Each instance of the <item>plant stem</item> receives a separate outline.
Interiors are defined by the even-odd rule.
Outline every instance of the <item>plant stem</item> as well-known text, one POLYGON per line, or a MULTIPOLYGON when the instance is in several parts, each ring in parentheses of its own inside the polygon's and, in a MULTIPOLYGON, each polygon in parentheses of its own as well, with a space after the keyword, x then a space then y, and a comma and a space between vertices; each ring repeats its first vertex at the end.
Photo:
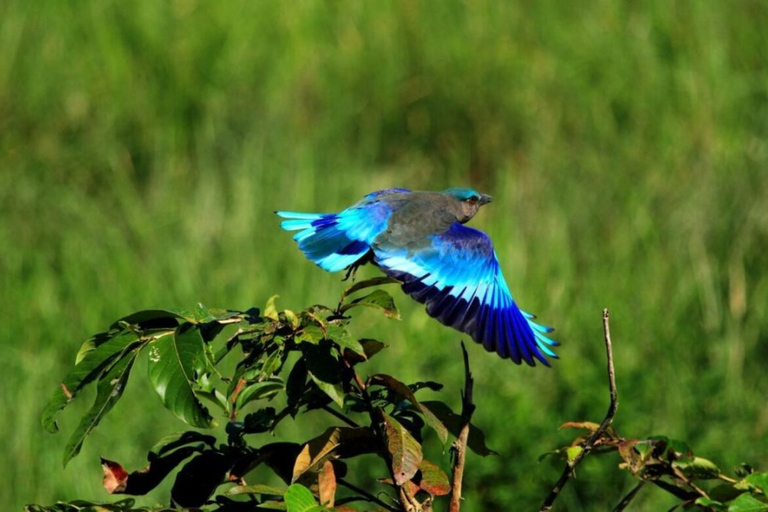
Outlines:
POLYGON ((545 512, 549 511, 565 485, 573 475, 575 469, 593 448, 596 442, 610 425, 616 413, 618 402, 612 351, 609 322, 609 312, 607 308, 603 310, 604 341, 606 349, 610 399, 610 404, 606 415, 599 428, 595 430, 582 446, 582 451, 571 462, 567 463, 565 468, 561 476, 545 499, 540 509, 540 512, 545 512))
POLYGON ((346 416, 340 412, 335 410, 327 405, 321 406, 321 409, 327 412, 340 420, 350 426, 356 428, 360 426, 351 419, 346 416))
POLYGON ((343 479, 339 478, 337 481, 339 485, 341 485, 359 494, 359 497, 344 498, 335 502, 339 505, 358 499, 363 499, 363 500, 375 503, 391 512, 399 512, 398 509, 389 505, 374 495, 354 485, 343 479))
POLYGON ((462 495, 462 486, 465 463, 466 452, 471 419, 475 409, 473 401, 473 394, 474 380, 470 370, 468 353, 462 340, 461 345, 463 356, 465 371, 465 389, 462 395, 462 425, 459 436, 452 446, 453 456, 452 474, 453 472, 451 498, 449 512, 459 512, 462 495))

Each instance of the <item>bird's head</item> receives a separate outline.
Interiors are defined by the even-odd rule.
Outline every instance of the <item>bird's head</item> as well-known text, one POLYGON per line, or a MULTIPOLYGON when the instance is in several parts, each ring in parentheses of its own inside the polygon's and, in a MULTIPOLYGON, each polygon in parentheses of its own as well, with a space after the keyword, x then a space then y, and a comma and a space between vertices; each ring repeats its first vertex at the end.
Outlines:
POLYGON ((454 204, 454 209, 459 222, 464 223, 470 220, 477 212, 480 207, 492 201, 492 197, 488 195, 480 193, 470 188, 452 188, 444 191, 444 194, 451 198, 454 204))

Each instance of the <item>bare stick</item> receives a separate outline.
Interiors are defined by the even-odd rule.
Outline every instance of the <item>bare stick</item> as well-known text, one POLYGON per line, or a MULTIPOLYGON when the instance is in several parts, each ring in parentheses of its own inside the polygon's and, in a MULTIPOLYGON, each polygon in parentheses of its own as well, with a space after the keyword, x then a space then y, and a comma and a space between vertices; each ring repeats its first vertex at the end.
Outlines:
POLYGON ((646 481, 642 480, 616 505, 612 512, 622 512, 629 504, 632 500, 643 487, 646 483, 646 481))
POLYGON ((347 488, 359 494, 359 496, 341 499, 336 501, 337 506, 354 501, 363 500, 377 504, 390 512, 399 512, 400 509, 391 506, 381 500, 377 497, 363 489, 352 484, 341 478, 337 480, 338 484, 347 488))
POLYGON ((585 442, 582 446, 582 451, 570 462, 566 466, 561 476, 542 504, 539 512, 545 512, 549 511, 567 482, 572 477, 576 467, 593 448, 597 441, 610 425, 616 413, 618 403, 611 343, 609 323, 609 312, 607 308, 603 310, 603 318, 604 340, 606 348, 607 358, 607 363, 610 397, 610 404, 606 416, 600 425, 585 442))
POLYGON ((474 380, 470 370, 468 353, 462 340, 461 347, 462 347, 465 370, 465 389, 462 395, 462 414, 461 412, 462 426, 459 436, 452 446, 453 458, 452 470, 453 474, 452 485, 452 491, 449 512, 458 512, 460 507, 463 477, 467 445, 470 428, 470 421, 475 409, 473 401, 473 392, 474 380))

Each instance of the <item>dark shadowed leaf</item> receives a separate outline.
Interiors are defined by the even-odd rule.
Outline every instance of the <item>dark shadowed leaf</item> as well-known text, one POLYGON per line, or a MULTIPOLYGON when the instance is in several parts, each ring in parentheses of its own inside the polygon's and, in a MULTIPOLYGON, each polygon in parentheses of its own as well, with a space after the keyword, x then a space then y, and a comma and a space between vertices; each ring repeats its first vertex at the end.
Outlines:
MULTIPOLYGON (((446 427, 451 434, 455 437, 459 436, 462 425, 462 420, 460 415, 454 413, 447 404, 439 401, 425 401, 421 403, 430 409, 435 415, 446 427)), ((470 428, 467 446, 475 453, 482 456, 495 455, 499 454, 486 445, 484 433, 478 428, 470 423, 470 428)))
POLYGON ((131 498, 127 498, 113 503, 105 503, 91 502, 83 500, 77 500, 66 503, 58 503, 52 506, 29 505, 25 506, 25 512, 176 512, 175 509, 160 507, 150 509, 146 507, 134 508, 135 500, 131 498))
POLYGON ((231 471, 231 476, 234 480, 244 477, 251 471, 260 465, 265 464, 269 467, 287 484, 291 483, 293 473, 294 463, 303 446, 296 443, 280 442, 265 445, 258 449, 240 458, 234 465, 231 471))
POLYGON ((178 432, 165 436, 153 446, 150 452, 155 457, 164 455, 180 447, 195 443, 206 445, 212 449, 216 441, 215 436, 207 435, 194 431, 186 431, 184 432, 178 432))
POLYGON ((180 322, 178 321, 195 323, 195 317, 194 313, 185 309, 159 309, 155 310, 145 310, 136 312, 120 319, 113 323, 111 328, 117 328, 123 323, 136 325, 143 329, 151 328, 176 327, 180 322))
POLYGON ((294 365, 288 377, 286 385, 287 405, 290 408, 295 412, 296 408, 300 401, 306 389, 306 382, 308 375, 305 360, 300 358, 294 365))
POLYGON ((119 359, 139 347, 141 343, 135 334, 128 332, 121 332, 115 336, 101 344, 96 348, 87 352, 81 361, 74 367, 60 384, 47 404, 42 416, 42 424, 49 432, 56 432, 58 427, 54 419, 56 413, 65 407, 90 383, 97 379, 100 374, 106 370, 119 359))
POLYGON ((372 384, 384 386, 396 393, 413 404, 414 407, 422 413, 426 422, 437 434, 441 442, 445 445, 448 435, 448 431, 444 424, 438 418, 427 406, 421 404, 416 398, 413 392, 408 386, 391 376, 383 374, 378 374, 370 377, 369 382, 372 384))
POLYGON ((383 290, 375 290, 366 296, 356 299, 342 306, 340 311, 343 313, 348 311, 353 308, 361 306, 368 307, 380 310, 388 317, 394 319, 400 319, 400 315, 398 310, 391 295, 383 290))
POLYGON ((285 388, 285 384, 282 378, 278 377, 271 377, 265 381, 249 384, 242 388, 236 398, 236 409, 240 411, 247 403, 256 400, 273 398, 277 393, 285 388))
POLYGON ((192 426, 204 428, 211 427, 213 420, 208 411, 197 398, 194 391, 197 379, 207 370, 208 364, 203 340, 198 330, 190 324, 183 324, 170 336, 166 336, 155 341, 149 348, 148 376, 150 380, 165 406, 176 416, 192 426))
POLYGON ((171 491, 171 498, 174 504, 189 508, 202 506, 220 484, 224 483, 226 474, 232 466, 234 461, 232 457, 216 451, 206 451, 189 461, 178 473, 171 491))
POLYGON ((340 364, 337 358, 331 354, 331 343, 324 342, 319 345, 313 345, 306 343, 302 343, 301 348, 310 378, 319 388, 339 406, 343 406, 343 392, 341 384, 341 375, 340 364))
POLYGON ((104 475, 102 484, 109 494, 115 494, 144 495, 152 490, 174 469, 185 460, 197 452, 197 448, 188 446, 176 450, 164 456, 155 458, 144 468, 129 474, 119 463, 102 458, 101 462, 104 475))
POLYGON ((423 458, 421 445, 416 440, 397 420, 385 413, 382 413, 386 431, 387 448, 390 454, 392 462, 392 469, 395 479, 395 483, 399 486, 412 479, 418 470, 423 458))
POLYGON ((92 407, 83 417, 80 423, 68 441, 65 450, 63 463, 66 465, 68 461, 78 454, 86 437, 93 431, 105 414, 107 414, 123 394, 132 367, 139 352, 138 347, 131 351, 123 354, 121 358, 104 374, 100 376, 97 387, 97 395, 92 407))
POLYGON ((286 491, 284 495, 285 502, 288 512, 322 512, 322 506, 318 505, 309 489, 299 484, 292 484, 286 491))

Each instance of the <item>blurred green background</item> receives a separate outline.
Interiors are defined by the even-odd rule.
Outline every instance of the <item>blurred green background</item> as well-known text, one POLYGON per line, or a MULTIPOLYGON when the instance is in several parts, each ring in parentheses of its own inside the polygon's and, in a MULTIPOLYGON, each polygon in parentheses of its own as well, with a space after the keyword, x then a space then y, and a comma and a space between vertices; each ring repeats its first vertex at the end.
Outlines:
MULTIPOLYGON (((573 3, 556 1, 316 2, 79 1, 73 2, 6 0, 0 4, 0 403, 0 510, 17 510, 25 503, 79 498, 104 500, 98 454, 141 468, 148 448, 163 434, 182 428, 137 377, 123 400, 86 443, 83 453, 62 472, 62 448, 89 399, 61 415, 63 433, 49 436, 38 423, 42 406, 67 370, 81 341, 119 316, 142 308, 204 305, 246 309, 279 292, 281 306, 295 308, 335 299, 344 284, 306 261, 271 213, 276 209, 336 212, 370 191, 397 185, 422 190, 470 185, 496 198, 471 224, 490 233, 517 302, 557 329, 562 359, 551 369, 519 367, 470 346, 479 409, 475 418, 501 457, 468 456, 466 511, 529 510, 536 508, 560 473, 560 462, 536 462, 537 455, 564 443, 572 433, 556 431, 564 420, 601 419, 608 404, 600 309, 611 308, 620 405, 615 427, 626 437, 664 434, 688 441, 696 451, 730 470, 743 460, 768 470, 768 37, 768 4, 759 1, 707 2, 654 1, 573 3)), ((356 333, 391 343, 378 365, 406 380, 428 379, 446 382, 449 401, 458 406, 462 372, 457 334, 427 317, 421 307, 397 292, 404 321, 395 323, 364 312, 356 333)), ((612 455, 587 460, 558 503, 559 510, 606 510, 634 485, 612 455)), ((632 509, 657 510, 675 504, 658 490, 645 488, 632 509)), ((157 504, 162 491, 139 502, 157 504)))

